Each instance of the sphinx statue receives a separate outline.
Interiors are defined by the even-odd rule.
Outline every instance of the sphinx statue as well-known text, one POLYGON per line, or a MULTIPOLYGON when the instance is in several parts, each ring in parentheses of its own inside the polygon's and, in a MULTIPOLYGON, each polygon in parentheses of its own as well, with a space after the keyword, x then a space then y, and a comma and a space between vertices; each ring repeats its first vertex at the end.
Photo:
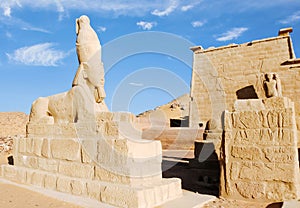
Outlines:
POLYGON ((90 25, 90 19, 84 15, 77 19, 76 20, 76 32, 77 36, 76 43, 76 48, 79 64, 77 71, 72 84, 72 87, 69 91, 47 97, 41 97, 34 101, 32 105, 29 120, 30 123, 43 123, 47 124, 60 123, 70 123, 87 122, 94 118, 96 112, 108 111, 107 107, 104 101, 105 97, 104 84, 104 68, 101 59, 101 46, 97 35, 90 25))
POLYGON ((134 128, 135 116, 129 112, 109 112, 105 104, 104 77, 104 70, 101 58, 101 46, 97 35, 90 25, 90 19, 86 16, 82 16, 76 20, 76 49, 79 65, 72 83, 71 89, 66 92, 46 97, 41 97, 34 101, 32 105, 29 121, 26 127, 26 138, 15 138, 14 143, 14 165, 0 166, 0 177, 20 183, 74 195, 94 199, 100 202, 119 207, 145 208, 156 207, 168 201, 182 196, 181 180, 176 178, 162 178, 161 164, 162 160, 162 150, 160 141, 152 140, 143 140, 139 131, 134 128))

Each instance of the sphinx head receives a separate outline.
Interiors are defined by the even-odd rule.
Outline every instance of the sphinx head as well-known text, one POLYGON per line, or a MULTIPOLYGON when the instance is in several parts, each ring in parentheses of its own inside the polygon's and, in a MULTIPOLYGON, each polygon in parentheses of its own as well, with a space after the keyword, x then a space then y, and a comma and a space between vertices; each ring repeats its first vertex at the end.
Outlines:
POLYGON ((103 66, 101 62, 100 64, 102 65, 93 65, 93 66, 86 62, 81 63, 81 76, 78 77, 77 81, 77 85, 83 86, 87 86, 91 90, 90 91, 94 96, 96 103, 101 103, 104 99, 106 96, 104 89, 104 80, 102 77, 105 75, 101 74, 103 66))
POLYGON ((77 20, 76 18, 76 34, 78 34, 81 27, 83 27, 85 25, 90 25, 90 20, 88 16, 84 15, 80 16, 77 20))

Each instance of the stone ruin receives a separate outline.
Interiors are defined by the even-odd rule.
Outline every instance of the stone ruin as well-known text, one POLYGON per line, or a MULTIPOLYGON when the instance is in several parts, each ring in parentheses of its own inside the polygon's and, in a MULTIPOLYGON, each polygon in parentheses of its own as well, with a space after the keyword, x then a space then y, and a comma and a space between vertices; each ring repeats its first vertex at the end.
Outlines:
POLYGON ((295 118, 294 104, 289 98, 273 96, 271 98, 247 100, 236 100, 233 112, 225 112, 224 142, 222 146, 223 152, 221 163, 221 190, 220 194, 223 196, 237 199, 261 201, 282 201, 300 198, 299 191, 299 181, 300 177, 299 168, 297 142, 297 134, 295 118))
POLYGON ((191 166, 201 168, 205 165, 211 170, 215 162, 219 161, 220 176, 219 195, 226 198, 259 202, 280 202, 300 198, 299 144, 300 114, 298 97, 299 93, 299 86, 300 60, 295 57, 290 36, 291 28, 279 30, 279 36, 251 42, 239 45, 235 44, 218 48, 210 48, 205 50, 201 47, 193 47, 194 55, 194 61, 191 96, 192 98, 190 120, 195 127, 203 118, 209 120, 203 134, 203 140, 195 140, 195 158, 189 162, 191 166))
POLYGON ((76 48, 79 64, 71 89, 67 92, 38 99, 33 103, 27 126, 26 138, 15 138, 14 143, 14 166, 8 165, 0 165, 0 175, 7 180, 65 193, 92 198, 104 203, 120 207, 154 207, 182 195, 181 180, 177 178, 163 179, 161 170, 162 152, 160 141, 151 141, 126 137, 120 132, 120 127, 132 124, 134 117, 131 113, 121 113, 109 112, 105 104, 104 77, 104 71, 101 59, 101 45, 95 32, 90 25, 89 18, 82 15, 76 22, 76 48))
MULTIPOLYGON (((205 168, 220 170, 220 174, 214 174, 220 181, 219 196, 234 199, 267 202, 276 202, 300 198, 300 181, 298 147, 300 143, 298 137, 300 122, 300 106, 296 98, 300 95, 299 86, 300 60, 295 58, 289 33, 293 30, 289 28, 280 30, 278 37, 254 41, 240 45, 233 44, 218 48, 210 48, 205 50, 201 47, 193 47, 194 61, 189 108, 189 128, 168 129, 180 142, 174 149, 190 149, 190 145, 184 144, 188 134, 190 138, 196 138, 194 152, 195 158, 188 163, 191 168, 200 168, 198 172, 206 172, 205 168), (209 119, 204 130, 199 126, 209 119), (199 138, 199 133, 203 131, 203 139, 199 138)), ((39 98, 33 103, 27 127, 26 138, 18 137, 14 139, 14 165, 0 165, 0 175, 8 180, 75 195, 87 197, 119 207, 153 207, 182 196, 181 182, 178 178, 163 179, 161 170, 162 150, 160 141, 148 141, 136 134, 132 139, 129 134, 124 135, 122 129, 131 127, 136 121, 135 115, 128 113, 109 112, 105 104, 104 71, 101 59, 101 46, 96 34, 90 25, 88 17, 83 16, 76 20, 76 48, 79 64, 71 89, 67 92, 43 98, 39 98)), ((166 144, 175 139, 167 137, 166 144)), ((152 131, 148 136, 153 139, 152 131)))

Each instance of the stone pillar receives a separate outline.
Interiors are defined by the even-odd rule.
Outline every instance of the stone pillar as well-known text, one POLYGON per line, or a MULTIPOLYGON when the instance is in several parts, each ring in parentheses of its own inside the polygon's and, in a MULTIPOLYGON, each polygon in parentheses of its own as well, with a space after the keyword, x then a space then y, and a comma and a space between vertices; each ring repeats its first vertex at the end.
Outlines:
POLYGON ((271 97, 273 98, 249 100, 236 100, 234 108, 234 112, 225 112, 225 129, 223 141, 224 161, 221 168, 221 183, 220 192, 221 196, 229 198, 245 200, 266 201, 272 202, 281 201, 299 198, 299 167, 297 145, 297 134, 295 118, 294 105, 288 98, 282 97, 271 97))

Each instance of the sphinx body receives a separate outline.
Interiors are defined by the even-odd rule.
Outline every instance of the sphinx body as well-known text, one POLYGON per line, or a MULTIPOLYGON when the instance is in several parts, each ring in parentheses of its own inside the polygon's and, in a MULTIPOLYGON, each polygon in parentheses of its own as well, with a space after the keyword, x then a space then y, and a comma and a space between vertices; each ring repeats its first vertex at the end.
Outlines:
POLYGON ((69 91, 47 97, 42 97, 33 102, 29 120, 32 123, 44 123, 48 124, 59 123, 68 123, 87 122, 95 116, 96 112, 103 111, 107 111, 107 107, 104 101, 105 97, 104 84, 104 68, 101 59, 101 46, 97 35, 90 25, 89 18, 84 15, 76 20, 76 31, 77 37, 76 44, 76 48, 79 64, 77 71, 72 84, 72 87, 69 91))

